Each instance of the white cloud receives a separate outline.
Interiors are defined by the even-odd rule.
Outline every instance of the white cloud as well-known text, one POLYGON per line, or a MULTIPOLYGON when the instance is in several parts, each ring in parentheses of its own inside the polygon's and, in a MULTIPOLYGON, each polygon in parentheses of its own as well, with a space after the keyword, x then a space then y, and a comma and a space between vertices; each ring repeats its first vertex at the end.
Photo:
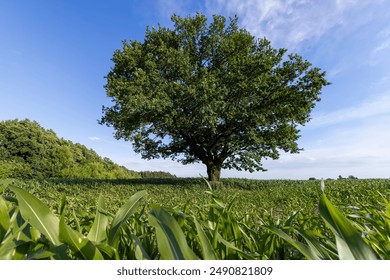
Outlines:
POLYGON ((313 120, 310 124, 312 128, 305 128, 302 133, 305 139, 305 132, 310 138, 305 140, 304 149, 300 154, 284 154, 278 161, 266 161, 265 167, 270 169, 266 178, 289 178, 332 177, 353 175, 362 178, 380 177, 385 178, 390 177, 388 170, 390 163, 390 132, 389 128, 390 120, 390 98, 389 94, 362 103, 358 106, 335 111, 313 120))
POLYGON ((315 128, 323 126, 327 126, 342 123, 359 120, 364 120, 368 118, 386 114, 390 115, 390 93, 386 93, 388 94, 378 96, 374 99, 363 102, 356 106, 343 109, 324 114, 317 116, 313 116, 313 119, 307 124, 306 128, 315 128))
POLYGON ((376 37, 376 45, 372 50, 370 56, 370 60, 369 60, 371 65, 375 65, 379 63, 383 63, 384 61, 382 60, 386 59, 388 62, 388 57, 390 54, 390 26, 386 26, 381 32, 380 31, 376 37))
POLYGON ((368 7, 374 7, 383 2, 382 0, 371 1, 367 0, 355 1, 338 0, 320 1, 298 0, 249 0, 245 1, 237 0, 206 0, 206 6, 209 13, 236 14, 239 16, 244 26, 253 34, 258 37, 266 37, 277 45, 289 46, 293 49, 309 40, 319 38, 329 31, 334 32, 334 28, 340 26, 345 26, 360 25, 376 16, 368 7), (355 20, 359 17, 359 21, 355 20))
POLYGON ((94 136, 92 137, 88 137, 89 140, 94 141, 100 141, 101 139, 101 138, 94 136))
POLYGON ((359 126, 354 126, 330 129, 316 138, 312 139, 313 143, 305 143, 304 150, 298 154, 282 154, 279 160, 267 160, 263 161, 264 167, 269 170, 265 172, 252 173, 232 171, 224 171, 223 175, 227 177, 231 176, 236 177, 271 179, 307 179, 311 177, 322 178, 337 178, 339 174, 345 177, 353 175, 359 178, 389 178, 388 168, 390 163, 390 131, 387 127, 390 122, 390 115, 385 115, 364 122, 359 126))

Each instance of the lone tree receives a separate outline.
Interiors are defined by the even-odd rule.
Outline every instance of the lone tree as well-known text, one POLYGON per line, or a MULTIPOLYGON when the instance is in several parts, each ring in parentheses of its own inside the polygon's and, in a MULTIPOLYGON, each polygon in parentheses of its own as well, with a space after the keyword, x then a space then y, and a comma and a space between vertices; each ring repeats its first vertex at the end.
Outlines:
POLYGON ((238 17, 231 18, 228 23, 223 16, 214 16, 210 25, 204 15, 198 14, 196 16, 183 18, 173 15, 174 28, 147 28, 144 42, 133 40, 123 42, 123 49, 116 50, 112 59, 114 64, 107 76, 106 92, 113 102, 111 107, 103 107, 103 116, 99 123, 114 127, 116 132, 114 137, 132 141, 134 149, 146 159, 169 157, 185 164, 201 162, 207 166, 208 180, 214 182, 219 181, 221 168, 254 171, 265 170, 260 162, 264 158, 277 159, 281 150, 292 153, 298 153, 300 149, 296 142, 299 137, 298 125, 303 125, 309 121, 309 115, 319 97, 322 87, 328 84, 324 73, 297 54, 291 54, 286 57, 286 49, 273 49, 267 39, 257 39, 244 29, 238 28, 238 17))

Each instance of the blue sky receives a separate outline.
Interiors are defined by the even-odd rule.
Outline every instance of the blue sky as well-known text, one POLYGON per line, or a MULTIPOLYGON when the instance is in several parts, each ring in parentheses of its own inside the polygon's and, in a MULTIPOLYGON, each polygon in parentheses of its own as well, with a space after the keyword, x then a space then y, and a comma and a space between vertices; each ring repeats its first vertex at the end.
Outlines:
POLYGON ((170 18, 173 13, 183 16, 194 15, 197 11, 207 15, 220 14, 227 17, 237 14, 241 25, 255 36, 268 38, 275 48, 287 48, 289 52, 297 53, 327 72, 327 78, 333 84, 323 89, 320 101, 312 113, 312 120, 301 130, 300 147, 304 149, 300 154, 282 154, 279 160, 264 160, 263 165, 269 171, 253 173, 224 170, 221 176, 267 179, 306 179, 310 177, 323 178, 354 175, 360 178, 390 178, 390 2, 382 0, 251 0, 153 1, 149 0, 139 1, 122 0, 100 1, 53 0, 17 1, 0 1, 0 120, 28 118, 39 122, 43 127, 53 129, 59 137, 83 144, 118 163, 134 170, 160 170, 170 172, 178 176, 195 177, 207 174, 202 164, 182 165, 170 160, 144 160, 132 150, 131 143, 115 140, 113 136, 114 129, 99 125, 97 121, 102 115, 102 105, 109 105, 104 89, 105 77, 112 65, 111 58, 115 50, 121 47, 123 40, 143 40, 146 26, 171 26, 170 18))

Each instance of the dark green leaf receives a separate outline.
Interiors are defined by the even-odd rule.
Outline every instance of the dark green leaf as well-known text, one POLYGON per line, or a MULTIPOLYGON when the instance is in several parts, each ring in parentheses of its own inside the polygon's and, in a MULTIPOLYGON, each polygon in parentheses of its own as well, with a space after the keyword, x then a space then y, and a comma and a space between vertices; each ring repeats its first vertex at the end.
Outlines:
POLYGON ((213 247, 208 237, 205 233, 202 227, 199 223, 195 217, 194 216, 195 227, 196 225, 197 234, 199 238, 202 252, 203 258, 205 260, 216 260, 218 259, 216 255, 213 247))
POLYGON ((100 195, 98 201, 97 209, 96 212, 94 222, 91 229, 88 234, 87 238, 92 241, 95 242, 99 243, 107 239, 107 233, 108 217, 102 211, 106 211, 104 200, 102 196, 103 195, 100 195))
POLYGON ((186 241, 186 238, 182 230, 176 220, 167 212, 162 208, 156 207, 151 210, 149 217, 149 221, 151 225, 155 227, 156 231, 157 243, 161 259, 170 260, 189 260, 198 259, 194 252, 191 250, 186 241))
POLYGON ((60 245, 59 236, 59 219, 52 213, 50 209, 39 200, 35 197, 24 190, 20 188, 13 186, 8 187, 15 193, 18 200, 20 211, 24 219, 28 221, 31 225, 35 227, 43 234, 55 245, 60 245))
POLYGON ((139 205, 142 198, 147 195, 147 191, 143 191, 137 192, 137 193, 130 197, 129 201, 120 208, 117 212, 112 222, 111 227, 109 233, 109 245, 113 245, 116 239, 118 234, 121 227, 129 218, 135 212, 139 205))
POLYGON ((340 259, 345 260, 351 260, 355 259, 359 260, 368 259, 377 259, 375 255, 367 244, 366 245, 361 236, 346 217, 335 207, 331 203, 327 198, 325 194, 322 194, 320 201, 319 208, 320 213, 322 218, 323 218, 334 234, 336 238, 337 248, 340 259))
POLYGON ((60 220, 60 240, 71 248, 75 254, 80 254, 84 259, 89 260, 103 260, 103 257, 100 252, 93 244, 93 243, 80 233, 74 230, 65 224, 63 215, 60 220))

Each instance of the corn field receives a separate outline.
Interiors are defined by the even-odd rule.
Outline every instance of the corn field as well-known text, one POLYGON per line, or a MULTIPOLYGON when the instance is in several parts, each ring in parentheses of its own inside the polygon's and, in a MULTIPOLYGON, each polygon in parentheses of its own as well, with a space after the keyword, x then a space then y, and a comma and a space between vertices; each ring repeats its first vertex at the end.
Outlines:
POLYGON ((301 259, 306 260, 369 259, 390 260, 390 180, 300 181, 256 181, 232 179, 225 182, 223 186, 214 189, 205 181, 189 186, 181 186, 189 183, 178 179, 174 186, 156 181, 150 182, 140 180, 137 187, 126 187, 126 181, 118 187, 102 182, 66 182, 0 181, 0 259, 29 259, 158 260, 191 260, 195 259, 210 260, 275 260, 301 259), (118 196, 123 200, 118 208, 118 196))

